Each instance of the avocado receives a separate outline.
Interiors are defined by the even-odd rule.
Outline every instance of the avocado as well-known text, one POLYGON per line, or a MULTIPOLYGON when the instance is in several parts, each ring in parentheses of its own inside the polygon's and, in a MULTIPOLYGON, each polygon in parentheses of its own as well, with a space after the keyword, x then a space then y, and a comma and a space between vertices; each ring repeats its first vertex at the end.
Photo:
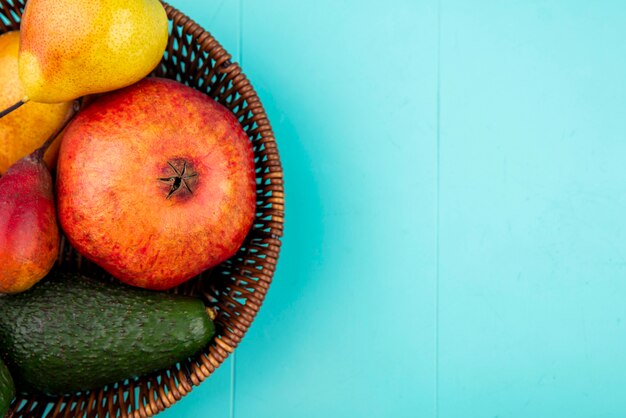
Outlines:
POLYGON ((6 362, 19 391, 38 392, 49 395, 60 395, 96 388, 174 365, 206 347, 214 333, 214 326, 202 301, 195 298, 133 288, 117 283, 106 283, 69 273, 56 273, 27 292, 0 297, 0 355, 6 362))
POLYGON ((15 395, 15 388, 9 371, 4 363, 0 359, 0 417, 4 417, 8 410, 13 399, 15 395))

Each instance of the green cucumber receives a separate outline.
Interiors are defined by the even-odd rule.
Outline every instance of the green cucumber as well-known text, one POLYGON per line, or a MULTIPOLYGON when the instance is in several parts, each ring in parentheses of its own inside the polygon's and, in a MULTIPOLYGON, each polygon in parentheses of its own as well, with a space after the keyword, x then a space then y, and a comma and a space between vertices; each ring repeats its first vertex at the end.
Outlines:
POLYGON ((3 362, 0 359, 0 417, 4 417, 6 414, 15 395, 15 388, 9 371, 3 362))
POLYGON ((206 347, 214 333, 214 326, 202 302, 196 298, 138 289, 115 283, 105 283, 76 275, 58 273, 54 276, 40 283, 27 292, 0 297, 0 355, 5 360, 19 391, 59 395, 96 388, 174 365, 206 347))

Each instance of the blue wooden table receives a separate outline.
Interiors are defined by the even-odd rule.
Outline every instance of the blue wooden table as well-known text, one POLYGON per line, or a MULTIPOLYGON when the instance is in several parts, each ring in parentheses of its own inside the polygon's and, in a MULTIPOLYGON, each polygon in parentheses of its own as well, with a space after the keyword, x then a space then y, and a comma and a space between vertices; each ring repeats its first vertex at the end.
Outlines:
POLYGON ((162 416, 173 418, 342 418, 346 417, 401 418, 619 418, 626 416, 626 79, 626 5, 623 1, 403 0, 213 0, 174 0, 170 1, 213 33, 241 64, 259 92, 276 132, 285 169, 287 196, 287 221, 283 252, 274 284, 258 317, 236 353, 212 377, 162 416))

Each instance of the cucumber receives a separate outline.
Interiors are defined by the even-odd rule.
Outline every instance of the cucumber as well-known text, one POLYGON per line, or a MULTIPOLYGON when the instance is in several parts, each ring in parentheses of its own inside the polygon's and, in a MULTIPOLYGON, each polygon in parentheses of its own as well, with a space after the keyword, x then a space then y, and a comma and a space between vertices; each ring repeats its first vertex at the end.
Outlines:
POLYGON ((0 297, 0 352, 12 374, 18 390, 53 395, 67 394, 99 387, 168 367, 195 354, 208 344, 214 333, 214 326, 202 302, 194 298, 138 289, 115 283, 106 283, 80 276, 64 273, 57 273, 26 292, 0 297))
POLYGON ((4 417, 6 414, 15 395, 15 389, 14 384, 8 369, 4 363, 0 359, 0 417, 4 417))

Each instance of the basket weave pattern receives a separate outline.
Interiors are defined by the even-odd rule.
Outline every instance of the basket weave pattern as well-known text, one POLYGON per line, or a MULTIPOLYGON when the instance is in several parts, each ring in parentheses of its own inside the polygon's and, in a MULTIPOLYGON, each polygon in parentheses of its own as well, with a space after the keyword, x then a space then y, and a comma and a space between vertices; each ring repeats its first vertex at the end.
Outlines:
MULTIPOLYGON (((177 80, 205 93, 231 110, 237 117, 253 144, 255 157, 257 185, 257 211, 254 225, 238 253, 226 262, 173 290, 173 292, 201 296, 207 306, 214 307, 217 313, 215 338, 200 354, 169 368, 142 378, 121 382, 95 390, 58 398, 18 395, 9 414, 10 418, 27 417, 119 417, 143 418, 152 416, 175 403, 212 374, 237 346, 253 321, 264 299, 273 277, 280 250, 284 219, 283 173, 273 132, 260 100, 239 66, 231 61, 231 57, 211 35, 173 7, 164 4, 172 25, 168 46, 162 61, 153 74, 159 76, 177 80)), ((70 271, 76 271, 109 280, 108 274, 82 257, 63 239, 57 268, 70 271)), ((25 0, 0 0, 0 33, 18 29, 25 0)))

